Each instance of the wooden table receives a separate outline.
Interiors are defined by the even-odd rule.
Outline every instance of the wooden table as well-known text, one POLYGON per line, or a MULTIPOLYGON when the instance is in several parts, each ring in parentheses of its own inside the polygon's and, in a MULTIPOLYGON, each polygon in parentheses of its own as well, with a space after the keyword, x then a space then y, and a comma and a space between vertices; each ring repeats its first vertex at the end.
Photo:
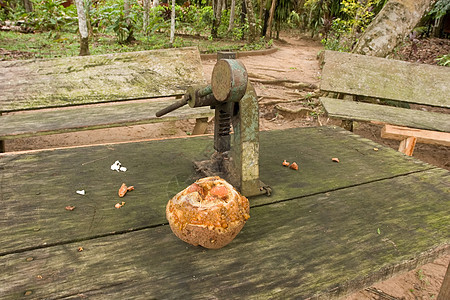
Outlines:
POLYGON ((77 148, 19 154, 1 154, 0 162, 0 299, 44 298, 173 299, 212 299, 321 298, 341 296, 425 263, 450 252, 450 172, 411 158, 340 129, 321 127, 294 129, 261 133, 261 180, 273 188, 273 195, 251 198, 251 218, 233 242, 220 250, 209 250, 184 243, 173 235, 165 218, 165 205, 170 197, 196 180, 191 161, 207 158, 211 153, 213 138, 209 136, 77 148), (123 182, 136 187, 122 199, 127 203, 119 210, 113 206, 120 201, 116 193, 123 182), (297 172, 280 165, 284 159, 297 162, 300 168, 297 172), (112 171, 110 167, 117 160, 129 169, 125 172, 112 171), (75 192, 83 189, 87 192, 83 197, 75 192), (65 210, 69 204, 76 207, 73 211, 65 210), (339 163, 331 161, 334 156, 340 159, 339 163))

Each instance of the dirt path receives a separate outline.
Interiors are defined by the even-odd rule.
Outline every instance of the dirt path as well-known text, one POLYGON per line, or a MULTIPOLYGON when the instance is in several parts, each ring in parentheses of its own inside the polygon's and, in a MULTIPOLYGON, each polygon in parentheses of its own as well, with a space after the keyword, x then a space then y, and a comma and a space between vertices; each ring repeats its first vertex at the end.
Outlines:
MULTIPOLYGON (((259 97, 261 118, 260 125, 261 130, 267 130, 309 126, 335 125, 339 123, 321 115, 321 109, 316 96, 320 79, 320 71, 317 59, 317 54, 322 48, 320 43, 311 39, 288 36, 282 36, 283 41, 275 42, 275 46, 279 48, 277 52, 263 56, 248 56, 239 58, 245 65, 259 97)), ((173 136, 184 136, 191 131, 194 125, 193 121, 179 121, 179 122, 132 126, 128 127, 90 131, 31 138, 6 142, 6 151, 13 151, 72 146, 79 145, 141 140, 173 136)), ((446 268, 450 260, 450 254, 433 262, 413 271, 400 275, 372 287, 349 296, 346 300, 391 299, 436 299, 446 268)), ((450 154, 447 147, 424 145, 417 145, 414 156, 427 162, 450 170, 450 154)), ((382 140, 379 136, 379 128, 375 126, 360 124, 355 131, 358 134, 384 144, 396 148, 398 143, 393 141, 382 140)), ((205 78, 209 81, 216 59, 206 59, 202 61, 204 68, 205 78)), ((207 129, 211 132, 212 126, 207 129)))

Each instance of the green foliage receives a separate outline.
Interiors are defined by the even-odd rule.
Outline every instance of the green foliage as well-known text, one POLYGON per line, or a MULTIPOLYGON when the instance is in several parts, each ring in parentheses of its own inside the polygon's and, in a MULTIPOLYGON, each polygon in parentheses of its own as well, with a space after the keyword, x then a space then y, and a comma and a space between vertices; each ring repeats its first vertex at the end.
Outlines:
POLYGON ((165 30, 170 28, 170 24, 167 19, 166 21, 164 18, 167 8, 162 6, 157 6, 159 7, 152 8, 150 9, 149 14, 149 19, 148 24, 146 28, 144 28, 146 35, 153 34, 162 30, 165 30))
POLYGON ((48 0, 44 1, 38 0, 32 0, 34 11, 28 14, 29 15, 23 14, 26 19, 27 23, 39 30, 55 30, 62 31, 67 30, 71 31, 76 29, 77 22, 77 12, 75 6, 70 6, 66 8, 61 5, 65 0, 48 0))
POLYGON ((433 16, 436 19, 443 17, 450 9, 450 1, 448 0, 438 0, 433 6, 429 13, 428 14, 429 16, 433 16))
POLYGON ((276 9, 274 13, 274 17, 275 21, 280 22, 286 22, 290 19, 291 13, 294 8, 294 2, 290 0, 278 0, 277 3, 276 9))
POLYGON ((0 0, 2 4, 0 8, 0 21, 13 20, 17 20, 21 19, 26 15, 25 13, 25 9, 22 1, 14 0, 0 0))
POLYGON ((51 31, 49 32, 37 32, 33 34, 23 34, 11 31, 5 32, 0 32, 0 47, 10 51, 19 51, 21 52, 26 51, 25 59, 33 57, 40 58, 70 56, 78 55, 79 51, 79 38, 76 33, 51 31))
POLYGON ((450 54, 449 54, 441 56, 437 59, 436 59, 438 63, 438 65, 443 66, 445 66, 450 67, 450 54))
POLYGON ((291 12, 287 20, 287 25, 291 28, 293 28, 300 27, 301 23, 301 18, 299 14, 295 11, 291 11, 291 12))
POLYGON ((329 49, 339 51, 350 51, 359 34, 363 32, 372 21, 375 16, 388 0, 369 0, 365 1, 355 0, 342 0, 340 3, 340 7, 339 12, 332 21, 329 30, 325 30, 325 35, 322 41, 326 49, 329 49))
POLYGON ((273 43, 273 39, 267 40, 263 37, 262 36, 259 40, 254 43, 250 44, 246 44, 242 47, 239 49, 243 51, 259 50, 268 48, 272 47, 273 43))
POLYGON ((178 23, 176 27, 190 34, 197 35, 201 35, 211 31, 210 30, 213 18, 213 11, 211 6, 197 7, 192 5, 187 7, 177 6, 176 18, 178 23))
MULTIPOLYGON (((234 26, 229 32, 229 20, 230 14, 229 10, 224 10, 218 32, 220 38, 212 42, 206 38, 210 35, 213 19, 213 11, 211 6, 206 6, 207 2, 202 0, 201 6, 184 4, 176 6, 176 33, 194 35, 194 39, 185 36, 176 38, 172 46, 169 41, 171 6, 162 5, 149 10, 149 18, 144 29, 143 8, 138 0, 131 0, 131 5, 128 17, 124 16, 124 0, 103 0, 94 5, 92 0, 84 0, 88 19, 90 23, 90 48, 92 54, 153 49, 168 47, 197 46, 204 52, 211 52, 223 50, 241 50, 244 44, 241 40, 248 34, 248 22, 242 22, 240 15, 242 8, 242 2, 236 2, 234 26), (131 34, 137 42, 130 45, 126 43, 131 34)), ((48 31, 38 47, 48 50, 50 56, 59 51, 70 53, 75 53, 79 43, 77 36, 78 29, 77 10, 75 4, 65 8, 61 5, 65 0, 33 0, 34 12, 26 14, 19 0, 10 0, 17 4, 14 9, 15 15, 8 14, 8 18, 20 19, 40 30, 37 34, 41 38, 41 31, 48 31), (65 32, 75 34, 74 38, 60 38, 65 32), (69 40, 73 45, 74 49, 68 47, 69 40)), ((270 47, 272 42, 263 40, 246 46, 244 50, 252 50, 270 47)), ((257 26, 261 26, 261 21, 257 20, 257 26)), ((6 18, 6 12, 0 17, 6 18)), ((40 52, 34 49, 30 52, 40 52)))
POLYGON ((323 25, 324 18, 323 17, 326 11, 328 10, 327 1, 315 0, 307 0, 304 5, 303 9, 302 20, 303 25, 304 23, 304 28, 310 30, 313 36, 318 32, 323 25))
POLYGON ((349 52, 351 49, 347 44, 341 41, 338 37, 334 36, 331 36, 326 39, 322 39, 321 42, 324 46, 325 49, 330 50, 342 52, 349 52))
POLYGON ((130 2, 130 8, 128 16, 125 16, 123 0, 116 1, 108 0, 103 5, 99 5, 96 7, 91 8, 90 13, 92 25, 98 28, 97 30, 104 33, 116 33, 118 43, 121 44, 128 42, 132 36, 133 32, 142 22, 142 14, 140 5, 135 1, 130 2))

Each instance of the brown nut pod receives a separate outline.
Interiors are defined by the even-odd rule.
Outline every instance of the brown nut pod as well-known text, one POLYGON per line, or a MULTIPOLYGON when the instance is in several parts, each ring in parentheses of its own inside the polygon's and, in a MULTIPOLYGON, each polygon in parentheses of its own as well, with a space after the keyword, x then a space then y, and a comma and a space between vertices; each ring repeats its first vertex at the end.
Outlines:
POLYGON ((166 217, 174 234, 182 240, 195 246, 200 245, 206 248, 215 249, 221 248, 231 242, 245 225, 246 220, 250 218, 249 211, 249 203, 248 199, 235 190, 233 186, 219 177, 215 176, 200 179, 173 197, 168 203, 166 207, 166 217))

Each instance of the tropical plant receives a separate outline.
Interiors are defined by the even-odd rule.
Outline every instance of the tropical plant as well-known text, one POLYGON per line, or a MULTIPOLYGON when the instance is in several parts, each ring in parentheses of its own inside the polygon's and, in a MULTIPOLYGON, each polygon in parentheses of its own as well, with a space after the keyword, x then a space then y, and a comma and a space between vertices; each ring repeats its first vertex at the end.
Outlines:
POLYGON ((62 0, 48 0, 44 1, 36 0, 32 0, 34 9, 33 12, 24 15, 24 16, 29 24, 37 29, 44 30, 56 30, 60 31, 69 30, 71 31, 75 29, 77 24, 77 12, 75 6, 63 7, 62 4, 66 1, 62 0))
POLYGON ((450 54, 447 54, 442 56, 437 59, 436 58, 438 65, 450 67, 450 54))
POLYGON ((433 6, 428 15, 432 16, 436 19, 443 17, 450 9, 450 1, 448 0, 438 0, 433 6))
POLYGON ((290 0, 278 0, 276 5, 274 17, 276 25, 277 37, 278 39, 281 25, 281 23, 286 22, 290 19, 291 12, 294 8, 294 2, 290 0))
POLYGON ((213 11, 211 6, 205 6, 200 8, 192 5, 188 6, 189 7, 178 6, 176 16, 181 28, 191 34, 198 35, 205 34, 206 32, 210 32, 210 28, 212 23, 213 17, 213 11))
POLYGON ((358 36, 362 33, 385 4, 388 0, 368 0, 364 1, 356 0, 341 0, 339 7, 339 13, 335 11, 328 29, 326 26, 330 20, 324 20, 324 30, 322 32, 324 35, 322 41, 326 49, 341 51, 350 51, 358 36))
POLYGON ((307 0, 304 4, 302 11, 301 19, 303 24, 303 28, 309 30, 312 36, 314 36, 318 33, 323 30, 324 25, 330 27, 331 27, 331 22, 335 17, 339 16, 340 10, 340 0, 307 0))

